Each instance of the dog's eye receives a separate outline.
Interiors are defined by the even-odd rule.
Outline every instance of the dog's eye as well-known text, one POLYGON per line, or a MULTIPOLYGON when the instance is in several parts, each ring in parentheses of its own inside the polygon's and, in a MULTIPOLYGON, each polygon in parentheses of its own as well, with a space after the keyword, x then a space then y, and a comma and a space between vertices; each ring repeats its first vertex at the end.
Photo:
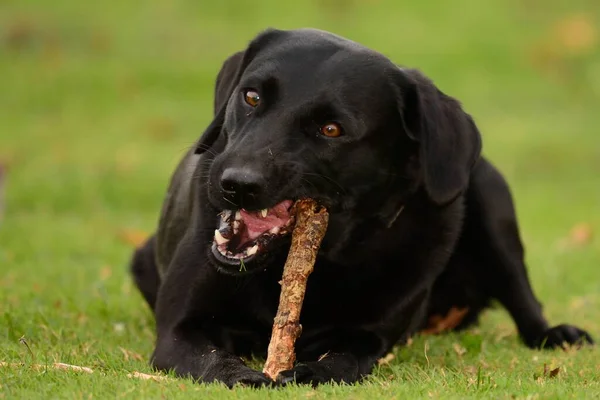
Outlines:
POLYGON ((253 107, 257 107, 260 102, 260 95, 254 90, 246 90, 244 94, 244 99, 246 103, 253 107))
POLYGON ((322 126, 320 129, 320 133, 328 137, 337 137, 341 136, 342 132, 341 126, 339 124, 335 123, 332 122, 322 126))

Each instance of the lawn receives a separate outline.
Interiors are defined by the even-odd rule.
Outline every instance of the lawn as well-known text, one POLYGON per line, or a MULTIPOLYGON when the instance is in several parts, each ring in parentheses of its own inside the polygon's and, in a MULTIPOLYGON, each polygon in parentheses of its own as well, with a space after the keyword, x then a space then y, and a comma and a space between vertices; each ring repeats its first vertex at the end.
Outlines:
POLYGON ((135 241, 153 231, 170 174, 180 157, 210 122, 213 82, 222 61, 266 26, 285 28, 311 26, 333 31, 381 51, 400 64, 421 68, 446 92, 461 100, 484 134, 484 152, 504 172, 513 188, 534 289, 545 305, 545 313, 554 323, 569 322, 582 326, 600 340, 600 237, 600 191, 600 39, 600 5, 595 1, 528 0, 416 1, 368 0, 260 1, 206 1, 176 0, 80 2, 64 0, 0 0, 0 164, 6 169, 4 211, 0 224, 0 363, 0 399, 56 398, 286 398, 571 398, 600 397, 600 351, 596 349, 539 352, 521 346, 510 318, 500 309, 486 313, 480 326, 460 335, 417 337, 359 386, 328 385, 320 388, 292 387, 276 390, 228 389, 218 385, 199 385, 183 379, 145 380, 127 376, 135 372, 152 373, 146 362, 153 348, 154 321, 125 270, 135 241), (93 373, 34 367, 57 362, 89 367, 93 373))

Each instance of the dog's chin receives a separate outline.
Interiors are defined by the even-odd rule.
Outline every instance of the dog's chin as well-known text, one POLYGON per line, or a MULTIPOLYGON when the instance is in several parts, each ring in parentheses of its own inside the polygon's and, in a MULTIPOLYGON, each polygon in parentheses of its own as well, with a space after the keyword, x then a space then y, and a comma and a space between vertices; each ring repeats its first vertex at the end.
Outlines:
POLYGON ((218 270, 223 273, 231 275, 240 275, 260 271, 266 263, 262 262, 269 258, 269 254, 289 242, 288 238, 292 230, 294 220, 291 210, 294 201, 284 200, 270 208, 261 210, 222 210, 216 218, 216 227, 210 253, 218 270))

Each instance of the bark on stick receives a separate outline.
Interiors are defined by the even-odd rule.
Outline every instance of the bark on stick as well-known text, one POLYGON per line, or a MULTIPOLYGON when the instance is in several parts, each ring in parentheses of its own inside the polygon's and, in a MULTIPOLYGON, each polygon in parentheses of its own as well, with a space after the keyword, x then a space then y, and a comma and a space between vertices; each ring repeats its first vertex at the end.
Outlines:
POLYGON ((299 319, 305 294, 308 276, 312 273, 319 248, 327 228, 329 214, 325 208, 319 207, 315 201, 310 199, 305 199, 295 202, 295 225, 292 235, 292 242, 284 268, 281 282, 281 291, 277 313, 274 321, 271 339, 268 349, 268 355, 262 372, 274 380, 281 371, 292 369, 295 361, 295 352, 294 345, 302 330, 299 319))

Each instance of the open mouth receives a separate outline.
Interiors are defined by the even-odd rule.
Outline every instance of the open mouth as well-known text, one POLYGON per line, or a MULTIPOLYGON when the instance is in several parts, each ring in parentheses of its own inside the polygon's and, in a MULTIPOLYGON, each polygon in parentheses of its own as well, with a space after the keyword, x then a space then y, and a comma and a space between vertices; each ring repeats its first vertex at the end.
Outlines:
POLYGON ((267 247, 275 238, 283 236, 290 232, 293 218, 290 210, 293 204, 292 200, 285 200, 270 208, 257 211, 249 211, 244 209, 236 210, 224 210, 220 214, 219 228, 214 231, 213 252, 221 261, 238 264, 248 261, 267 249, 267 247))

